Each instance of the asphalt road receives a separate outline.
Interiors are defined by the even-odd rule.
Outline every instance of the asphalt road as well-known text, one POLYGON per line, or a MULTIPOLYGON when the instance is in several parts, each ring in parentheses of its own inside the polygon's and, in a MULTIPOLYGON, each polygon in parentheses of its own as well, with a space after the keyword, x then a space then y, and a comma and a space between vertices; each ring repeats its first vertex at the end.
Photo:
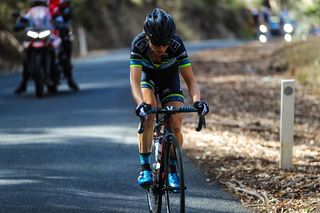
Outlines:
MULTIPOLYGON (((30 82, 28 92, 19 97, 11 93, 20 80, 20 73, 0 75, 0 212, 147 212, 146 192, 138 187, 136 181, 139 165, 136 139, 137 119, 133 113, 135 105, 132 99, 129 87, 128 49, 115 50, 106 55, 75 60, 75 79, 80 83, 81 91, 77 93, 70 92, 63 81, 59 94, 52 96, 47 96, 41 100, 35 98, 33 86, 30 82)), ((186 204, 187 212, 249 212, 240 203, 236 201, 217 184, 208 185, 204 176, 195 165, 191 163, 184 157, 186 181, 188 188, 186 194, 186 204)), ((187 45, 190 52, 212 47, 222 47, 236 45, 238 41, 208 41, 208 43, 193 43, 187 45)))

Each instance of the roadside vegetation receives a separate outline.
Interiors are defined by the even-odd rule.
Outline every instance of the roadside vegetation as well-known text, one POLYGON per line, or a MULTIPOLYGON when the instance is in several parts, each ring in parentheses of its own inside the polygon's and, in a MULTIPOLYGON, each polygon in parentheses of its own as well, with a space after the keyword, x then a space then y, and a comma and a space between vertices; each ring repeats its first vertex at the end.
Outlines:
MULTIPOLYGON (((75 37, 74 44, 74 53, 77 54, 78 50, 78 45, 77 36, 79 27, 85 29, 89 51, 96 50, 109 49, 129 46, 132 39, 135 35, 142 31, 142 27, 145 17, 156 5, 169 11, 174 15, 177 25, 179 34, 186 40, 193 40, 214 38, 237 37, 245 37, 249 35, 247 24, 248 13, 243 5, 233 3, 241 1, 211 1, 205 0, 201 1, 189 0, 174 0, 157 1, 147 0, 73 0, 74 9, 73 32, 75 37)), ((11 13, 18 10, 24 12, 28 7, 28 0, 9 0, 0 3, 0 33, 5 39, 0 39, 0 46, 7 46, 6 49, 2 49, 0 57, 7 54, 7 49, 10 48, 19 49, 18 43, 6 38, 16 37, 20 42, 23 37, 23 33, 13 33, 12 31, 15 21, 11 16, 11 13)), ((5 66, 6 60, 2 60, 0 67, 9 68, 12 66, 12 61, 8 61, 5 66)), ((15 60, 16 64, 20 60, 15 60)), ((11 49, 9 52, 15 51, 11 49)))
POLYGON ((292 45, 287 45, 277 51, 274 57, 271 65, 280 68, 286 70, 293 76, 302 84, 304 88, 312 93, 318 95, 320 98, 320 56, 318 48, 320 44, 320 39, 317 37, 310 37, 307 41, 303 41, 297 42, 292 45))
POLYGON ((319 64, 320 56, 315 47, 320 44, 320 38, 311 38, 306 41, 301 41, 289 44, 283 43, 272 43, 264 45, 254 42, 237 48, 209 51, 193 55, 193 64, 197 77, 200 82, 203 99, 208 100, 211 111, 207 119, 207 128, 204 132, 195 134, 193 126, 189 125, 185 128, 186 138, 185 148, 189 157, 198 163, 207 176, 209 182, 219 181, 244 204, 254 212, 320 212, 320 127, 319 64), (279 143, 280 95, 281 79, 296 79, 295 116, 293 162, 293 168, 289 171, 279 170, 280 141, 279 143))

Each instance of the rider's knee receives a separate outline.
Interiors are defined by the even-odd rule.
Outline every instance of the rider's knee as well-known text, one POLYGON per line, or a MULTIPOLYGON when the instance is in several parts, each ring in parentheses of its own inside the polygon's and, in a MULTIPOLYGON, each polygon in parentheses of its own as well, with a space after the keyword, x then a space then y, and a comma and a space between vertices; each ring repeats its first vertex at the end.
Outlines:
POLYGON ((173 123, 172 128, 173 133, 177 135, 181 133, 181 126, 179 125, 174 125, 173 123))

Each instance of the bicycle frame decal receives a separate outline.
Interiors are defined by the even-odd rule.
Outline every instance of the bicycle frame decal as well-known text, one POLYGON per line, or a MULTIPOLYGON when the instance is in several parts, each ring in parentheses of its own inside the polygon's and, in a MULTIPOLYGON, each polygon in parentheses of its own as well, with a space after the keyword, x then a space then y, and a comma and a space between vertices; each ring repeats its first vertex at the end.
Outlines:
POLYGON ((175 108, 172 106, 167 106, 166 108, 170 111, 171 111, 175 108))

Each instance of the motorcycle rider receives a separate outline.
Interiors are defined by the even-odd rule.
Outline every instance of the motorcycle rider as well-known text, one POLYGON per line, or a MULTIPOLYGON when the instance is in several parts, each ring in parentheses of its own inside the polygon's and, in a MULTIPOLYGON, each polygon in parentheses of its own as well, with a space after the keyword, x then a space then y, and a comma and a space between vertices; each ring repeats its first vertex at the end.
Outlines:
MULTIPOLYGON (((30 25, 29 20, 30 15, 31 17, 31 13, 34 13, 33 8, 36 7, 48 7, 48 3, 49 3, 48 0, 29 0, 30 9, 29 10, 26 15, 22 16, 18 18, 14 27, 13 30, 17 32, 23 30, 30 25)), ((27 58, 25 57, 23 61, 22 79, 20 83, 16 89, 13 91, 17 94, 21 94, 21 93, 26 91, 27 89, 27 85, 29 78, 29 73, 27 69, 27 58)), ((58 47, 55 47, 52 55, 54 58, 53 62, 56 62, 52 64, 50 76, 55 81, 57 81, 57 72, 58 74, 57 65, 58 61, 56 60, 57 58, 58 50, 59 52, 58 47)), ((47 13, 47 15, 45 21, 47 23, 43 23, 43 25, 50 26, 52 26, 52 18, 49 11, 49 7, 47 13)), ((57 42, 55 43, 59 43, 58 38, 59 37, 53 36, 52 35, 52 39, 57 42)))
MULTIPOLYGON (((68 59, 69 63, 70 64, 69 69, 64 69, 64 73, 68 81, 68 84, 71 89, 78 92, 79 88, 78 86, 75 82, 72 77, 72 66, 70 60, 71 62, 71 43, 68 47, 68 43, 65 42, 64 45, 62 42, 62 47, 67 46, 66 50, 69 60, 68 59)), ((13 91, 17 94, 21 94, 27 90, 27 83, 29 78, 29 74, 27 70, 27 63, 26 59, 24 59, 23 64, 22 79, 18 87, 13 91)), ((52 3, 49 8, 49 0, 29 0, 30 8, 29 12, 33 7, 42 6, 48 7, 49 21, 51 22, 48 24, 52 25, 52 18, 57 18, 57 15, 53 16, 51 11, 54 11, 50 8, 56 8, 58 7, 52 7, 52 3)), ((59 74, 58 67, 59 59, 58 55, 62 54, 61 53, 60 49, 56 48, 55 49, 55 55, 54 53, 55 60, 54 58, 55 63, 52 68, 52 78, 56 80, 54 81, 59 81, 59 74)), ((17 20, 16 24, 14 27, 14 31, 20 31, 24 29, 28 26, 28 12, 25 16, 21 17, 17 20)), ((60 0, 56 5, 61 6, 66 4, 61 4, 65 1, 60 0)), ((72 16, 65 15, 65 20, 69 20, 67 18, 72 16)), ((58 14, 58 10, 56 9, 55 10, 55 14, 58 14)), ((53 36, 54 40, 55 39, 59 38, 57 36, 53 36)))
POLYGON ((71 30, 70 32, 71 25, 72 13, 71 0, 50 0, 49 6, 50 10, 56 29, 58 29, 58 34, 62 40, 62 50, 60 53, 60 61, 62 64, 64 76, 66 77, 68 85, 72 90, 76 91, 80 90, 77 84, 73 78, 72 71, 73 67, 71 62, 72 54, 72 47, 71 30))

